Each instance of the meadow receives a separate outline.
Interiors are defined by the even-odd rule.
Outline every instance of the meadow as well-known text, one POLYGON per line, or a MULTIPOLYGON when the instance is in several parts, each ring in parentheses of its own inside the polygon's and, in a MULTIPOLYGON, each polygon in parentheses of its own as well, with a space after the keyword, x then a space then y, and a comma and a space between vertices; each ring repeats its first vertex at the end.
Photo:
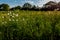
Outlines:
POLYGON ((59 39, 60 35, 60 11, 30 11, 26 10, 28 11, 20 10, 17 10, 13 11, 0 11, 0 40, 59 40, 60 38, 59 39))

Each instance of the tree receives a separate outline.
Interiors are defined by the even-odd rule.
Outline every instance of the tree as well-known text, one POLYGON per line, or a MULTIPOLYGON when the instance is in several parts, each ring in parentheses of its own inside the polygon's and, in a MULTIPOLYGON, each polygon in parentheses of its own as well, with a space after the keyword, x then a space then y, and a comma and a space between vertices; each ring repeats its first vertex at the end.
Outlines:
POLYGON ((32 5, 28 3, 25 3, 22 8, 25 9, 31 9, 32 7, 32 5))
POLYGON ((38 6, 33 5, 32 10, 39 11, 40 9, 40 7, 38 6))
POLYGON ((36 8, 36 6, 34 4, 32 8, 34 11, 36 8))
POLYGON ((43 5, 43 9, 48 10, 53 10, 57 8, 57 3, 52 1, 49 1, 49 2, 43 5))
POLYGON ((21 7, 20 6, 16 6, 15 9, 21 9, 21 7))
POLYGON ((9 5, 7 4, 1 4, 0 6, 0 10, 4 10, 5 11, 9 10, 9 5))
POLYGON ((11 10, 20 10, 21 8, 21 6, 17 6, 10 9, 11 10))
POLYGON ((58 12, 60 9, 60 3, 59 1, 57 6, 58 12))

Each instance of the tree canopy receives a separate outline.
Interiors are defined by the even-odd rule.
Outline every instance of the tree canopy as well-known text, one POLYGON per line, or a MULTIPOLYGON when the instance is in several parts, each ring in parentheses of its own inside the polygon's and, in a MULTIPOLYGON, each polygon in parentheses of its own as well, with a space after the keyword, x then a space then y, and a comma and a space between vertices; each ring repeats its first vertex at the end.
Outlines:
POLYGON ((1 4, 0 6, 0 10, 6 11, 9 10, 9 5, 7 4, 1 4))
POLYGON ((33 6, 29 3, 25 3, 22 8, 25 9, 31 9, 32 7, 33 6))
POLYGON ((21 6, 17 6, 10 9, 11 10, 20 10, 21 8, 21 6))
POLYGON ((0 4, 0 10, 2 11, 6 11, 10 9, 11 10, 18 10, 16 9, 23 10, 41 10, 48 11, 52 11, 56 9, 56 10, 60 10, 60 2, 57 2, 59 3, 52 1, 50 1, 48 2, 41 7, 42 8, 35 6, 37 5, 33 5, 29 3, 25 3, 21 8, 21 6, 17 6, 10 8, 11 7, 7 4, 0 4))

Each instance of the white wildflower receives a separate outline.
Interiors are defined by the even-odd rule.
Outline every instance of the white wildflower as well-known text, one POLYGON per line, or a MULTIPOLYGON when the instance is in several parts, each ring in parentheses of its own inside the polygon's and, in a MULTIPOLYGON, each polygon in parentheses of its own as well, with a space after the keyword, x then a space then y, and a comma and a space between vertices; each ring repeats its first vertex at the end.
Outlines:
POLYGON ((13 16, 12 16, 13 18, 15 17, 13 16))
POLYGON ((23 22, 25 20, 23 17, 23 22))
POLYGON ((18 21, 18 19, 15 20, 18 21))
POLYGON ((11 19, 8 20, 11 21, 11 19))
POLYGON ((15 13, 12 14, 15 15, 15 13))
POLYGON ((9 16, 9 13, 8 14, 9 16))
POLYGON ((18 17, 18 14, 16 14, 16 17, 18 17))
POLYGON ((4 16, 1 17, 4 18, 4 16))

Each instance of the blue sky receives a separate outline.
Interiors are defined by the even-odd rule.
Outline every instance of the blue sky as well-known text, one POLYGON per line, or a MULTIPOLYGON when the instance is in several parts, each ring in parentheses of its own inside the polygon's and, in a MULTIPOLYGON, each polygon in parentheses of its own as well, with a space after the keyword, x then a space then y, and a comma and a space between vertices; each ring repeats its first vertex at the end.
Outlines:
POLYGON ((23 4, 28 2, 33 5, 40 6, 40 7, 44 4, 49 1, 55 1, 59 2, 59 0, 58 1, 56 0, 0 0, 0 4, 5 3, 5 4, 9 4, 11 8, 12 7, 19 5, 22 6, 23 4))

